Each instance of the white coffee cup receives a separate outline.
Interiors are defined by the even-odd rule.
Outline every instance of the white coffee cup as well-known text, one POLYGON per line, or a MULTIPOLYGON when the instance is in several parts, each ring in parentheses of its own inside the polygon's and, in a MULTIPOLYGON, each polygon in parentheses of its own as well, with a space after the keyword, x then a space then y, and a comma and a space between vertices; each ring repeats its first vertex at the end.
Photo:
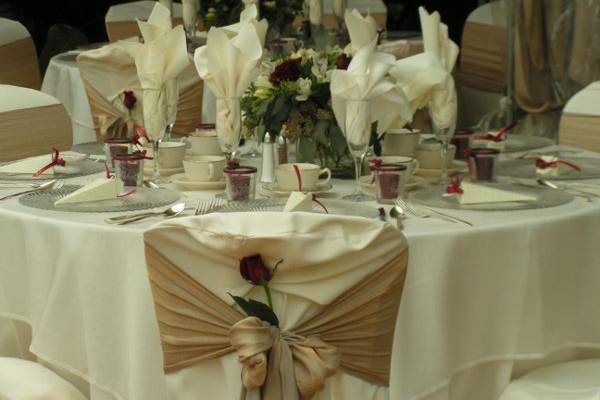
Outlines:
POLYGON ((205 129, 193 132, 184 139, 188 146, 188 154, 193 155, 222 155, 223 153, 218 142, 216 132, 214 129, 205 129))
MULTIPOLYGON (((422 143, 417 148, 415 152, 421 168, 428 169, 441 169, 442 162, 441 161, 441 151, 439 143, 422 143)), ((451 143, 448 148, 446 164, 449 168, 451 166, 454 159, 455 158, 456 146, 451 143)))
POLYGON ((275 175, 276 175, 278 189, 294 191, 299 189, 299 184, 294 165, 296 165, 300 173, 302 184, 302 190, 315 190, 318 184, 322 185, 328 182, 331 178, 331 171, 327 168, 321 169, 319 165, 306 163, 297 163, 293 164, 281 164, 276 167, 275 175), (326 178, 320 179, 318 177, 323 174, 327 174, 326 178))
MULTIPOLYGON (((160 142, 159 147, 159 167, 167 169, 176 168, 181 168, 182 162, 185 155, 186 148, 186 144, 181 142, 160 142)), ((148 145, 146 148, 149 156, 153 157, 153 149, 151 145, 148 145)), ((153 161, 152 159, 147 165, 152 165, 153 161)))
POLYGON ((223 180, 223 173, 226 163, 226 159, 224 156, 206 155, 200 156, 186 156, 183 161, 184 173, 187 180, 200 182, 217 181, 223 180))
POLYGON ((420 140, 420 131, 416 130, 411 131, 407 129, 389 129, 385 134, 382 144, 382 155, 385 156, 399 155, 406 156, 415 156, 415 150, 420 140))
POLYGON ((380 158, 383 164, 400 164, 406 166, 406 177, 409 178, 413 176, 420 168, 420 164, 418 160, 414 157, 404 156, 382 156, 380 158))

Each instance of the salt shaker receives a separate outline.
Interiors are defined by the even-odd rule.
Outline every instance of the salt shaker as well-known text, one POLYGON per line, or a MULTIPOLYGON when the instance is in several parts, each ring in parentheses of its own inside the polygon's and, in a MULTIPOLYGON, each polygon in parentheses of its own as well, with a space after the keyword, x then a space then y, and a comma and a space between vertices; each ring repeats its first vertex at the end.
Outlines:
POLYGON ((276 147, 277 159, 277 165, 282 164, 287 164, 288 162, 288 156, 287 141, 285 137, 281 134, 277 137, 276 147))
POLYGON ((274 142, 271 134, 267 131, 264 135, 262 150, 262 170, 260 182, 263 183, 274 183, 274 170, 275 166, 274 147, 274 142))

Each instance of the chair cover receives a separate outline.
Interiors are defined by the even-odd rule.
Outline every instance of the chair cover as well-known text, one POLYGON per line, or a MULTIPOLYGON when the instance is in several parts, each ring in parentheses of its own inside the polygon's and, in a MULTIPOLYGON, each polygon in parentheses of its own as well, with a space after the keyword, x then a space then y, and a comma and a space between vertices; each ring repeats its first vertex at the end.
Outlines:
MULTIPOLYGON (((110 7, 105 17, 105 24, 108 37, 110 42, 113 42, 134 36, 138 37, 141 36, 136 19, 143 20, 148 20, 156 1, 137 1, 123 4, 114 5, 110 7)), ((173 3, 173 26, 183 24, 182 15, 182 5, 179 3, 173 3)))
POLYGON ((459 97, 460 126, 473 126, 479 123, 482 117, 498 107, 506 85, 507 50, 506 29, 506 3, 502 0, 482 5, 470 14, 465 24, 462 36, 460 66, 458 72, 458 82, 457 89, 459 97))
POLYGON ((596 400, 600 398, 600 359, 588 359, 556 364, 535 370, 520 378, 510 383, 501 396, 499 400, 596 400))
POLYGON ((62 105, 53 96, 31 89, 8 85, 0 85, 0 161, 9 161, 49 153, 52 147, 56 147, 62 150, 72 147, 72 126, 70 118, 62 105))
POLYGON ((0 357, 0 399, 17 400, 86 400, 85 396, 72 385, 68 382, 50 370, 37 363, 20 359, 0 357))
POLYGON ((600 81, 591 84, 573 96, 569 101, 563 110, 560 124, 559 139, 560 144, 579 147, 600 153, 600 81))
POLYGON ((18 22, 0 17, 0 61, 0 84, 6 84, 26 87, 39 90, 41 86, 41 81, 35 45, 30 35, 25 27, 18 22))
MULTIPOLYGON (((101 140, 118 136, 122 136, 123 129, 127 128, 129 135, 133 135, 133 124, 143 125, 143 96, 134 60, 127 51, 120 47, 120 43, 114 43, 101 48, 84 52, 79 55, 77 60, 92 112, 97 138, 101 140), (130 111, 123 105, 124 90, 132 90, 137 100, 134 108, 130 111)), ((186 134, 193 130, 202 120, 202 101, 203 83, 198 76, 191 62, 189 67, 178 77, 179 93, 177 119, 173 132, 186 134)))
POLYGON ((169 398, 184 399, 210 398, 221 399, 256 399, 326 399, 387 399, 391 350, 396 317, 407 267, 407 244, 401 233, 391 225, 361 218, 317 215, 308 213, 269 213, 239 214, 235 213, 186 218, 159 224, 145 233, 146 259, 161 336, 169 398), (229 293, 265 301, 263 289, 246 283, 239 273, 239 259, 259 253, 267 265, 273 267, 278 260, 282 260, 271 283, 274 308, 280 320, 280 330, 262 325, 258 320, 246 317, 233 306, 229 293), (252 383, 269 368, 262 396, 252 383), (265 370, 252 368, 269 348, 271 356, 261 364, 265 370), (240 379, 242 367, 245 361, 243 385, 240 379))

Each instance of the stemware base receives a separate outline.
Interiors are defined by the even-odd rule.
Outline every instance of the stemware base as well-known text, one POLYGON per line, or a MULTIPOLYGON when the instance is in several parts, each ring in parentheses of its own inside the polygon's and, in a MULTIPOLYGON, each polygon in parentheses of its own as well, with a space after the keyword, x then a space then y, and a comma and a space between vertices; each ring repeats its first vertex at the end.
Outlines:
POLYGON ((347 195, 342 197, 343 200, 358 202, 375 201, 375 197, 371 195, 363 193, 352 193, 354 194, 347 195))

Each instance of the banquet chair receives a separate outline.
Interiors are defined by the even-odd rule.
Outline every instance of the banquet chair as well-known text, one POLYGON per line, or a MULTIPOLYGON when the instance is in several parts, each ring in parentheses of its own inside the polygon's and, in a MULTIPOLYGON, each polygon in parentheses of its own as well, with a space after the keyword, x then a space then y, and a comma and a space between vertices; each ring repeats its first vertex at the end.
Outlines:
POLYGON ((397 314, 406 275, 408 256, 407 242, 401 232, 391 225, 356 217, 327 216, 309 213, 223 213, 167 221, 149 229, 144 235, 146 261, 162 343, 168 399, 197 399, 199 394, 208 399, 257 398, 266 373, 263 398, 280 399, 302 398, 352 400, 376 400, 389 398, 390 360, 397 314), (280 329, 244 315, 234 305, 229 293, 265 302, 264 288, 247 283, 240 275, 240 259, 258 254, 270 269, 280 262, 269 284, 280 329), (263 353, 270 349, 268 363, 263 353))
POLYGON ((64 107, 52 96, 32 89, 8 85, 0 85, 0 161, 9 161, 47 153, 54 147, 62 150, 71 148, 73 139, 71 120, 64 107))
POLYGON ((505 90, 506 82, 506 57, 507 53, 506 4, 503 0, 499 0, 482 5, 473 11, 467 19, 462 34, 460 64, 458 72, 459 116, 460 126, 475 126, 484 115, 497 108, 505 90))
MULTIPOLYGON (((109 8, 105 17, 105 25, 107 34, 110 42, 114 42, 120 40, 132 37, 132 36, 139 37, 141 34, 136 20, 148 20, 156 1, 137 1, 127 3, 114 5, 109 8)), ((182 15, 182 5, 179 3, 173 3, 173 25, 183 24, 182 15)))
MULTIPOLYGON (((143 95, 134 60, 124 48, 117 42, 100 48, 84 52, 77 57, 77 61, 92 113, 96 134, 98 140, 120 136, 121 129, 129 124, 128 130, 129 134, 133 134, 132 124, 138 124, 143 125, 143 95), (124 90, 132 90, 137 100, 131 112, 126 108, 123 102, 124 90)), ((202 104, 203 82, 197 75, 192 62, 178 77, 179 96, 176 120, 173 130, 176 133, 186 134, 193 130, 202 120, 202 104)))
POLYGON ((13 400, 84 400, 87 398, 67 381, 62 378, 54 372, 38 363, 16 358, 0 357, 0 399, 13 400))
POLYGON ((577 147, 600 153, 600 81, 590 84, 582 90, 574 95, 567 103, 563 110, 559 128, 559 144, 577 147))
POLYGON ((6 84, 26 87, 39 90, 41 86, 41 79, 35 45, 27 29, 19 22, 3 18, 0 18, 0 84, 6 84))
POLYGON ((537 369, 510 383, 498 400, 560 400, 564 399, 575 400, 595 400, 600 398, 600 359, 587 359, 555 364, 537 369))

